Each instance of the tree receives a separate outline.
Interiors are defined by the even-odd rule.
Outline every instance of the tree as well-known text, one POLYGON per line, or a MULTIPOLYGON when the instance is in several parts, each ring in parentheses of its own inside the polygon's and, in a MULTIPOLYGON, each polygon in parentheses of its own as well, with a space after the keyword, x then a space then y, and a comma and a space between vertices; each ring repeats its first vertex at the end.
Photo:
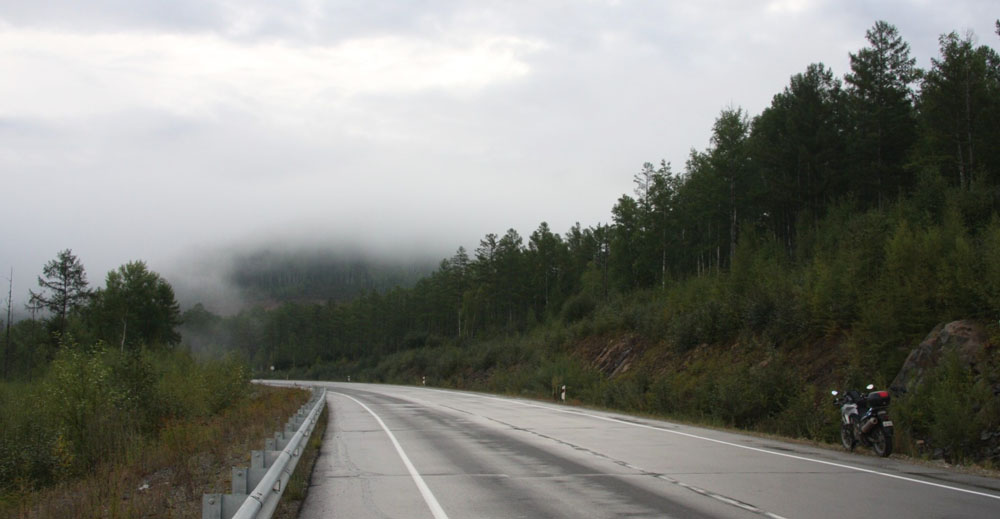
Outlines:
POLYGON ((106 288, 96 291, 93 312, 94 325, 100 338, 110 343, 117 343, 123 351, 126 346, 134 347, 160 345, 176 345, 180 340, 180 336, 174 329, 180 322, 180 311, 171 286, 158 274, 149 270, 143 261, 133 261, 109 272, 106 279, 106 288))
MULTIPOLYGON (((583 280, 585 273, 594 266, 598 256, 599 243, 595 236, 592 228, 583 229, 579 222, 576 222, 565 235, 564 243, 566 251, 565 271, 560 278, 565 284, 563 293, 570 294, 579 292, 583 286, 583 280)), ((596 293, 590 293, 589 296, 596 296, 596 293)))
POLYGON ((462 303, 463 297, 468 285, 468 273, 470 262, 469 257, 464 247, 460 246, 453 257, 443 267, 441 271, 447 273, 446 290, 449 302, 445 304, 453 305, 456 310, 456 336, 461 338, 463 329, 462 303))
POLYGON ((611 233, 609 265, 612 275, 615 287, 623 291, 630 291, 644 284, 641 278, 640 266, 641 258, 638 248, 641 241, 642 231, 641 204, 628 195, 622 195, 612 209, 612 217, 614 224, 611 228, 611 233))
POLYGON ((9 374, 10 354, 12 348, 11 339, 12 301, 12 291, 13 269, 12 267, 9 279, 7 301, 7 312, 4 347, 3 372, 3 377, 7 378, 9 374))
POLYGON ((744 196, 748 191, 748 187, 745 183, 749 170, 749 159, 747 143, 749 132, 748 116, 741 108, 734 109, 730 108, 723 111, 713 127, 712 148, 709 153, 709 159, 715 174, 719 176, 728 187, 730 240, 729 245, 729 264, 731 265, 737 242, 739 219, 737 192, 744 196))
POLYGON ((908 44, 902 40, 894 26, 884 21, 878 21, 866 34, 870 46, 850 55, 850 73, 845 76, 848 87, 849 103, 852 126, 851 155, 856 160, 854 172, 856 183, 865 199, 881 208, 885 198, 894 191, 910 186, 903 172, 904 157, 916 138, 916 124, 912 101, 912 85, 920 76, 908 44))
POLYGON ((651 244, 646 247, 648 253, 652 255, 652 262, 654 266, 659 256, 659 273, 661 289, 665 289, 668 275, 668 257, 671 252, 679 250, 677 245, 681 231, 677 222, 678 218, 676 213, 677 193, 681 182, 679 177, 674 175, 670 163, 662 159, 660 165, 652 176, 647 195, 647 209, 646 214, 647 242, 651 244))
POLYGON ((29 308, 34 309, 45 309, 53 313, 55 317, 57 331, 65 333, 69 314, 82 306, 87 302, 91 295, 89 290, 84 267, 70 249, 65 249, 57 254, 57 258, 48 262, 43 268, 43 276, 38 276, 38 285, 43 289, 39 292, 30 291, 29 308))
POLYGON ((505 330, 509 332, 516 330, 520 322, 520 318, 528 306, 525 301, 528 276, 525 271, 523 240, 517 231, 511 227, 498 241, 495 253, 495 258, 497 273, 497 295, 506 312, 505 330))
POLYGON ((954 179, 961 189, 971 190, 976 172, 983 169, 987 171, 1000 167, 1000 162, 995 144, 1000 138, 1000 101, 996 98, 1000 90, 1000 79, 997 72, 1000 65, 1000 56, 987 46, 975 47, 971 33, 962 38, 953 32, 939 38, 941 58, 932 59, 932 67, 923 79, 919 104, 924 138, 923 158, 926 163, 938 168, 944 177, 954 179))
MULTIPOLYGON (((548 314, 550 307, 550 300, 558 298, 559 280, 562 274, 562 266, 565 262, 565 246, 560 236, 552 232, 546 221, 542 222, 536 230, 530 235, 527 256, 532 294, 536 302, 536 314, 541 315, 548 314)), ((560 308, 557 303, 554 308, 560 308)))
POLYGON ((813 223, 822 216, 828 203, 846 194, 848 187, 842 179, 844 148, 843 98, 840 81, 835 79, 831 70, 820 63, 809 65, 806 71, 792 77, 789 86, 773 98, 770 106, 754 119, 750 140, 750 156, 762 183, 761 198, 759 207, 764 221, 789 252, 793 249, 796 222, 803 210, 813 223))
POLYGON ((679 213, 683 221, 682 228, 682 247, 688 253, 689 261, 688 270, 701 274, 709 271, 714 260, 716 269, 721 268, 721 229, 727 225, 726 204, 728 187, 720 182, 720 177, 716 175, 708 153, 692 150, 685 167, 686 173, 678 191, 679 213))

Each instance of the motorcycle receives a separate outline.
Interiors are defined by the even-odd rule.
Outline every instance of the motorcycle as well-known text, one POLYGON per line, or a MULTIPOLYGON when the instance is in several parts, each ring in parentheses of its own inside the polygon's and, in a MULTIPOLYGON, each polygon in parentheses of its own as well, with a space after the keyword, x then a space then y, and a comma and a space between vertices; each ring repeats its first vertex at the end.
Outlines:
POLYGON ((863 394, 854 390, 847 391, 841 396, 839 392, 835 390, 830 393, 835 397, 834 404, 840 406, 841 416, 841 442, 845 449, 852 452, 858 443, 870 447, 879 457, 886 457, 891 454, 893 447, 893 423, 890 418, 887 411, 890 401, 889 391, 873 391, 874 386, 869 384, 866 389, 870 392, 863 394))

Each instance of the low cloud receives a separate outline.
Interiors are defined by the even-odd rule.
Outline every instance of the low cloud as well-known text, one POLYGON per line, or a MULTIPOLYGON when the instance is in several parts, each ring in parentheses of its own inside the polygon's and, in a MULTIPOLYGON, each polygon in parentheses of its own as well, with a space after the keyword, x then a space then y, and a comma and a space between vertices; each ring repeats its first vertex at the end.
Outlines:
POLYGON ((0 2, 0 65, 9 81, 0 82, 0 168, 6 197, 0 206, 0 272, 13 265, 15 300, 33 286, 43 264, 70 247, 86 265, 93 285, 101 284, 106 271, 140 258, 174 283, 206 287, 225 264, 204 258, 231 257, 238 248, 339 249, 350 246, 395 258, 447 257, 460 245, 472 250, 483 235, 513 228, 527 236, 543 220, 560 233, 579 220, 585 226, 607 221, 616 198, 632 190, 631 177, 647 161, 669 160, 680 172, 690 150, 707 147, 713 120, 724 106, 740 106, 755 115, 808 64, 822 61, 841 77, 848 69, 848 54, 866 45, 864 33, 879 18, 896 24, 924 67, 937 53, 937 35, 974 28, 984 43, 995 43, 992 5, 974 0, 937 4, 896 0, 874 4, 813 1, 667 3, 663 2, 534 2, 505 5, 460 1, 376 5, 366 1, 151 1, 129 0, 0 2))

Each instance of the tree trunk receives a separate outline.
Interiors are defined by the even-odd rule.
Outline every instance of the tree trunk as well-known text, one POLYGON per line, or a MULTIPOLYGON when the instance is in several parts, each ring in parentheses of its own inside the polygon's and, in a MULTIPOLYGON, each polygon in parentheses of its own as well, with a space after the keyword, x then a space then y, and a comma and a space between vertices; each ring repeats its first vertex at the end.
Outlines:
POLYGON ((11 307, 13 270, 11 267, 9 282, 6 328, 3 367, 3 375, 6 380, 9 375, 10 352, 11 348, 11 326, 12 312, 11 307))
POLYGON ((732 268, 735 255, 735 251, 737 240, 737 221, 736 192, 736 179, 734 174, 730 183, 731 199, 731 217, 730 240, 729 263, 729 267, 732 268))
POLYGON ((974 170, 972 129, 971 116, 971 77, 967 76, 965 84, 966 89, 965 94, 965 124, 967 132, 968 158, 969 182, 971 191, 973 170, 974 170))

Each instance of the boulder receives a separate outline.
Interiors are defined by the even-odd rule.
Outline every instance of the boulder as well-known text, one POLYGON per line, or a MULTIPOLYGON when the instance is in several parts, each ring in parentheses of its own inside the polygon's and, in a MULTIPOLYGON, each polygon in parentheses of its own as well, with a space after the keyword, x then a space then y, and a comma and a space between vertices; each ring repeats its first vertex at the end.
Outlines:
POLYGON ((968 320, 962 320, 939 325, 910 353, 890 387, 895 390, 903 389, 907 392, 911 391, 921 383, 926 372, 936 366, 945 352, 956 352, 961 362, 970 365, 977 363, 988 344, 988 336, 983 326, 976 322, 968 320))

